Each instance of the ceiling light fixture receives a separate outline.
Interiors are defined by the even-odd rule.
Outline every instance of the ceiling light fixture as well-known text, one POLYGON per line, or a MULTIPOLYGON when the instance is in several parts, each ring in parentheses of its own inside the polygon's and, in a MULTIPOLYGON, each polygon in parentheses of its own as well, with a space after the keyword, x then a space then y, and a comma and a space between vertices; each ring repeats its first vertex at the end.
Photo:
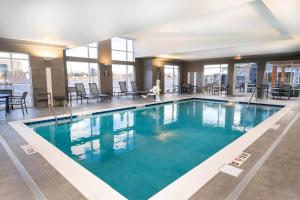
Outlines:
POLYGON ((234 59, 237 60, 241 60, 242 58, 243 57, 239 54, 235 56, 234 59))

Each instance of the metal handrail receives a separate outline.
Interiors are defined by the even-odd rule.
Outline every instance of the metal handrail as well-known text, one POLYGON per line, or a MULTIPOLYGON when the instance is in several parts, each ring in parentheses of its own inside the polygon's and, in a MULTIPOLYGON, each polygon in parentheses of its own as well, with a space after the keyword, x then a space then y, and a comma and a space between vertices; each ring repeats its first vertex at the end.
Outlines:
POLYGON ((254 89, 251 96, 250 101, 249 99, 248 103, 249 105, 253 97, 256 92, 256 88, 254 88, 254 89))
POLYGON ((57 124, 57 114, 53 106, 54 105, 50 103, 49 105, 48 103, 49 110, 49 114, 51 114, 50 110, 51 112, 51 109, 54 114, 55 116, 55 121, 57 124))
POLYGON ((68 104, 67 101, 64 101, 64 112, 66 112, 66 106, 68 108, 70 115, 71 120, 72 122, 73 115, 72 110, 68 104))

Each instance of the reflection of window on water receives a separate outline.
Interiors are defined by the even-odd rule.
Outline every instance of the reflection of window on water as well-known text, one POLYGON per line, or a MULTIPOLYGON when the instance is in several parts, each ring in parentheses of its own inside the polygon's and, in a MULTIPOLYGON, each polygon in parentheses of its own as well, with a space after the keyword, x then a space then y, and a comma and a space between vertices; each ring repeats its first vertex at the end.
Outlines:
POLYGON ((128 131, 124 131, 117 135, 114 135, 114 144, 113 148, 115 152, 116 153, 118 154, 119 153, 133 149, 134 145, 134 131, 132 130, 128 131))
POLYGON ((94 139, 94 140, 86 142, 86 143, 76 145, 71 147, 72 154, 75 155, 81 159, 86 159, 88 157, 95 155, 99 155, 100 151, 100 139, 94 139))
POLYGON ((118 113, 113 114, 113 130, 116 131, 123 129, 125 129, 133 126, 134 124, 134 113, 130 111, 126 112, 118 113))
POLYGON ((234 112, 234 120, 232 129, 235 130, 240 131, 244 131, 246 130, 242 123, 242 112, 241 107, 236 106, 234 112))
POLYGON ((171 104, 169 105, 165 105, 164 108, 164 124, 169 124, 177 121, 178 119, 178 105, 176 104, 171 104))
POLYGON ((220 104, 210 104, 212 105, 207 104, 203 104, 203 124, 205 124, 211 126, 221 127, 225 127, 225 122, 226 108, 220 104))
POLYGON ((99 131, 99 118, 96 119, 88 118, 72 124, 70 128, 70 135, 71 141, 75 141, 80 139, 83 138, 88 138, 100 134, 99 131), (95 120, 96 120, 96 122, 92 121, 95 120), (95 130, 97 131, 92 131, 95 130))

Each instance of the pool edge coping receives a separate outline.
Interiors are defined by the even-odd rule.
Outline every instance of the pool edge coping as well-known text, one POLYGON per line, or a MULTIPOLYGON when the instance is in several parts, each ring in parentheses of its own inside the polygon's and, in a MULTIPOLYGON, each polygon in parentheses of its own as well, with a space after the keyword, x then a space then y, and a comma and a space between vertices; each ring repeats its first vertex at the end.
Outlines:
MULTIPOLYGON (((153 195, 150 199, 172 199, 176 198, 185 199, 192 197, 195 193, 218 173, 223 165, 228 163, 236 156, 252 144, 279 120, 284 114, 290 110, 293 106, 280 104, 271 104, 257 103, 258 105, 275 106, 284 107, 249 131, 248 131, 242 136, 231 143, 206 160, 184 174, 157 193, 153 195), (254 136, 250 137, 250 143, 249 140, 249 133, 259 131, 254 136)), ((54 120, 53 116, 48 117, 43 117, 9 122, 9 125, 17 131, 19 135, 23 137, 29 144, 33 145, 42 156, 76 188, 86 197, 89 199, 127 199, 106 183, 83 167, 78 163, 66 155, 56 147, 40 136, 34 131, 28 127, 27 123, 34 122, 45 122, 54 120), (83 183, 89 182, 88 186, 83 183)), ((192 97, 177 98, 170 100, 166 100, 158 102, 151 102, 134 104, 130 106, 119 106, 111 108, 77 112, 74 114, 78 116, 92 114, 99 114, 107 112, 111 112, 134 108, 138 108, 168 103, 197 99, 201 100, 229 102, 229 99, 213 98, 215 99, 194 96, 192 97)), ((68 115, 58 115, 59 119, 64 118, 68 118, 68 115)), ((245 104, 246 102, 240 101, 239 103, 245 104)))

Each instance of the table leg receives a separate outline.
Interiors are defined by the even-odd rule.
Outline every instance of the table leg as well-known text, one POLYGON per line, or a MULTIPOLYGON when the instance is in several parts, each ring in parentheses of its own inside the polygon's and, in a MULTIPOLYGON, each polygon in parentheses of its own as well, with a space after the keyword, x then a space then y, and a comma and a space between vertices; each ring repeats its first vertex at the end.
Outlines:
POLYGON ((6 113, 7 113, 11 112, 9 110, 9 97, 5 98, 6 100, 6 113))

